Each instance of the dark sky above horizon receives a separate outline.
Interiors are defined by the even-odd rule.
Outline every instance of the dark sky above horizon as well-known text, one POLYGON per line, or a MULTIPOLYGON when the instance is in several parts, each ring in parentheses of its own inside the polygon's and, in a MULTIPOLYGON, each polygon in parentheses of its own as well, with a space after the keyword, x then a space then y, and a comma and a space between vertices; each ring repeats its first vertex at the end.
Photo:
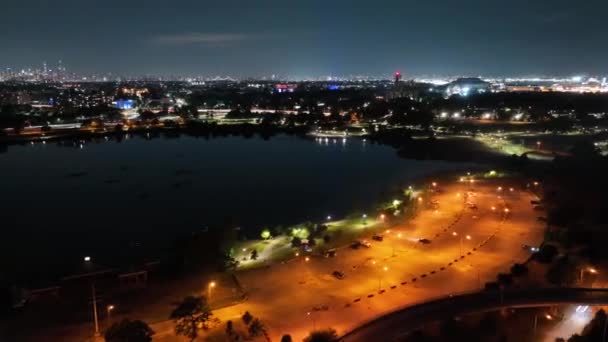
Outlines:
POLYGON ((170 0, 79 0, 2 0, 0 7, 0 67, 40 66, 45 59, 52 67, 60 58, 69 69, 81 72, 110 72, 122 74, 178 74, 256 76, 275 74, 299 77, 324 75, 387 74, 399 69, 406 75, 570 75, 582 73, 603 75, 608 73, 608 23, 608 0, 367 0, 170 0))

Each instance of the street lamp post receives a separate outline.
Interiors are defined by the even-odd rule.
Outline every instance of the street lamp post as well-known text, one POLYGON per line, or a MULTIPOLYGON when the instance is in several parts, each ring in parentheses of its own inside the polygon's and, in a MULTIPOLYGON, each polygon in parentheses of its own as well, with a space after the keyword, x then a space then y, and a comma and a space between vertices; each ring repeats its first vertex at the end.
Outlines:
POLYGON ((582 268, 580 271, 580 281, 581 285, 583 283, 584 275, 585 271, 586 271, 592 274, 596 274, 598 273, 596 269, 594 268, 588 267, 590 268, 582 268))
MULTIPOLYGON (((380 292, 382 288, 381 289, 382 275, 381 273, 378 280, 379 280, 379 287, 378 291, 380 292)), ((388 267, 386 266, 384 266, 383 269, 384 272, 387 272, 388 271, 388 267)))
POLYGON ((115 306, 113 305, 108 305, 106 308, 107 314, 108 326, 110 326, 111 320, 111 312, 114 310, 115 306))
POLYGON ((208 284, 207 289, 208 295, 207 295, 209 304, 211 301, 211 294, 212 290, 216 285, 217 284, 213 281, 212 281, 208 284))
POLYGON ((313 325, 313 331, 316 331, 316 320, 314 314, 314 312, 307 312, 307 315, 311 317, 313 325))
POLYGON ((93 304, 94 324, 94 334, 96 337, 100 336, 99 325, 98 321, 97 304, 96 293, 95 284, 91 282, 92 288, 92 296, 93 304))

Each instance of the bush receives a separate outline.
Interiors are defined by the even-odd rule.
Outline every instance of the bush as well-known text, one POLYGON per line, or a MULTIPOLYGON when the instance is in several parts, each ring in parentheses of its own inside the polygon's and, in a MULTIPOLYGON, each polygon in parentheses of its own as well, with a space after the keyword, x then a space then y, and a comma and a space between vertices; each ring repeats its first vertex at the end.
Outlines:
POLYGON ((292 247, 297 248, 301 246, 302 242, 302 240, 298 237, 293 237, 291 241, 291 243, 292 247))
POLYGON ((504 273, 500 273, 497 277, 497 281, 501 284, 506 285, 511 285, 513 282, 512 275, 504 273))
POLYGON ((337 341, 338 337, 336 330, 331 328, 326 329, 314 331, 310 333, 308 337, 307 337, 302 341, 307 342, 332 342, 337 341))
POLYGON ((485 290, 498 290, 500 286, 499 287, 499 283, 495 282, 487 282, 485 285, 485 290))
POLYGON ((558 250, 556 246, 549 244, 547 244, 542 246, 539 252, 535 253, 534 258, 539 262, 544 263, 548 263, 552 262, 555 257, 558 253, 558 250))
POLYGON ((527 275, 528 271, 528 269, 526 265, 517 263, 511 267, 511 274, 516 277, 527 275))

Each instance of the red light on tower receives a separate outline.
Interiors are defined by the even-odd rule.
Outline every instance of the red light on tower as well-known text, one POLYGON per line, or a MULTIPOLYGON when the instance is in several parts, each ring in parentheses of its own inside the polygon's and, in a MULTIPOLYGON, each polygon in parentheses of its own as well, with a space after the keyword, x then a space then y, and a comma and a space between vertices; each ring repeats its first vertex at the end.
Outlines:
POLYGON ((401 73, 398 71, 396 71, 394 75, 395 79, 395 84, 398 84, 400 82, 401 78, 401 73))

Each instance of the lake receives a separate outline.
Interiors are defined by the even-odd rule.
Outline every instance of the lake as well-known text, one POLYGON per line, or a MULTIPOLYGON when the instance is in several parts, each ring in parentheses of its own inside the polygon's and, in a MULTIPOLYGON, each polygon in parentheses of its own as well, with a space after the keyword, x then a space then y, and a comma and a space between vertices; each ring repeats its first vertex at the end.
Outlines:
POLYGON ((1 191, 0 216, 4 237, 1 244, 3 259, 14 266, 19 260, 34 259, 38 267, 48 267, 65 259, 81 260, 84 255, 110 260, 135 249, 152 250, 170 245, 178 234, 223 227, 239 227, 250 236, 256 237, 261 227, 292 224, 307 221, 320 221, 328 215, 338 218, 353 212, 373 208, 379 201, 386 200, 416 179, 429 174, 449 170, 464 169, 468 165, 443 162, 406 160, 398 157, 394 149, 359 139, 307 139, 293 136, 279 135, 270 139, 234 137, 198 138, 187 136, 176 138, 160 137, 153 139, 131 136, 119 142, 114 139, 101 139, 91 142, 52 142, 10 146, 0 155, 1 191))

